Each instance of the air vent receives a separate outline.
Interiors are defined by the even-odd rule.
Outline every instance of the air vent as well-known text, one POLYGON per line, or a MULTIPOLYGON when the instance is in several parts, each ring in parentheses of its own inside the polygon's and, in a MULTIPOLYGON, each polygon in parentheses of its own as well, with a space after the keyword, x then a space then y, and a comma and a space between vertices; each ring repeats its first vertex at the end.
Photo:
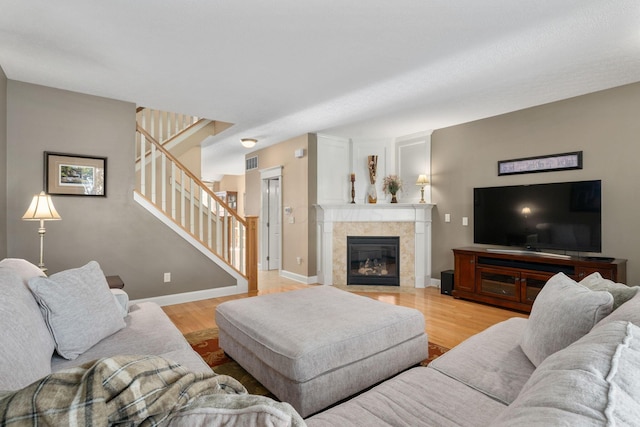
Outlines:
POLYGON ((255 157, 247 158, 246 161, 246 171, 248 171, 253 170, 258 168, 258 158, 256 155, 255 157))

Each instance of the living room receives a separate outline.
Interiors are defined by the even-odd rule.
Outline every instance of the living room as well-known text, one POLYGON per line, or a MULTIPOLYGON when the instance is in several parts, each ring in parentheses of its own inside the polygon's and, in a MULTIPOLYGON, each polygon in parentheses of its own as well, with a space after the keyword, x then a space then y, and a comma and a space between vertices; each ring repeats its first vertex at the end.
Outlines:
MULTIPOLYGON (((234 286, 232 278, 132 202, 133 178, 135 99, 111 99, 6 78, 3 71, 1 76, 2 98, 0 115, 3 174, 8 179, 1 198, 6 207, 0 213, 3 225, 1 255, 37 260, 39 242, 34 224, 20 219, 31 198, 42 189, 44 151, 104 156, 108 158, 108 185, 106 198, 54 197, 63 220, 47 224, 45 243, 45 262, 52 272, 74 267, 92 259, 99 259, 107 274, 119 274, 124 280, 133 299, 151 298, 234 286), (172 281, 165 284, 162 278, 169 270, 172 281)), ((637 127, 633 112, 639 101, 639 83, 631 83, 532 107, 452 126, 416 129, 430 133, 430 183, 428 189, 433 204, 432 217, 431 279, 438 280, 439 272, 453 268, 452 248, 473 244, 473 223, 462 225, 462 218, 473 218, 472 189, 477 186, 503 185, 595 179, 603 180, 603 236, 602 255, 628 259, 627 276, 631 283, 640 280, 634 240, 627 237, 634 227, 634 188, 637 127), (497 176, 496 161, 571 151, 584 151, 584 168, 579 170, 508 176, 497 176)), ((302 279, 317 275, 313 223, 303 221, 314 214, 313 144, 318 136, 308 128, 306 133, 280 140, 277 145, 308 149, 304 174, 307 184, 297 179, 283 182, 283 206, 293 206, 306 214, 284 228, 282 270, 292 272, 302 279)), ((289 148, 285 157, 261 162, 261 167, 280 165, 291 168, 295 160, 289 148)), ((259 214, 254 186, 247 186, 247 215, 259 214)), ((271 147, 252 152, 265 158, 271 147)), ((619 81, 630 82, 629 77, 621 71, 619 81)), ((400 138, 410 131, 397 130, 394 137, 400 138)), ((360 138, 355 130, 352 138, 360 138)))
MULTIPOLYGON (((32 196, 42 188, 42 152, 51 151, 102 155, 109 158, 108 197, 92 199, 55 197, 62 220, 51 224, 46 231, 45 262, 53 272, 71 268, 98 258, 108 274, 118 274, 125 278, 133 298, 142 298, 230 285, 228 276, 132 202, 133 172, 132 168, 134 104, 8 80, 2 75, 6 112, 6 148, 3 152, 7 177, 5 255, 36 260, 39 244, 33 224, 20 220, 32 196), (171 270, 179 284, 162 284, 162 273, 171 270), (55 248, 67 246, 72 241, 73 247, 61 251, 55 248)), ((597 179, 603 180, 602 255, 628 259, 627 276, 630 283, 638 283, 636 240, 628 236, 635 228, 635 156, 640 149, 635 140, 639 125, 633 114, 640 102, 640 84, 636 83, 435 131, 431 134, 431 197, 434 204, 432 223, 432 270, 435 279, 440 271, 453 268, 452 248, 473 244, 473 225, 462 226, 462 217, 473 217, 472 188, 479 186, 506 185, 597 179), (507 176, 497 176, 497 161, 501 160, 583 150, 584 168, 579 170, 507 176), (451 222, 444 222, 444 214, 450 214, 451 222)), ((285 179, 283 185, 284 205, 297 205, 300 191, 291 192, 285 179)), ((283 270, 295 271, 295 254, 283 258, 283 270)), ((257 214, 249 203, 247 214, 257 214)), ((285 167, 290 160, 284 157, 281 162, 285 167)), ((309 212, 313 212, 312 202, 308 203, 309 212)))
MULTIPOLYGON (((413 13, 421 2, 398 3, 369 30, 358 7, 335 15, 333 2, 326 3, 337 23, 352 22, 355 32, 367 34, 366 44, 339 49, 342 61, 317 61, 319 49, 308 55, 307 19, 294 20, 294 34, 280 32, 286 25, 263 26, 258 14, 239 14, 249 35, 228 31, 240 44, 238 57, 216 50, 177 85, 183 87, 213 73, 210 56, 240 64, 220 86, 200 85, 184 98, 159 91, 163 66, 156 77, 141 72, 143 61, 124 61, 118 55, 131 40, 126 25, 109 27, 121 50, 102 45, 87 52, 83 43, 109 22, 136 24, 124 5, 76 4, 73 25, 43 16, 60 17, 62 6, 43 3, 24 14, 25 1, 8 6, 0 20, 9 35, 0 40, 0 175, 6 179, 0 190, 0 247, 3 332, 1 390, 18 390, 21 399, 2 392, 1 405, 35 401, 29 393, 45 378, 73 365, 75 376, 83 369, 77 364, 102 359, 113 368, 142 362, 132 354, 144 354, 148 376, 136 368, 134 385, 165 382, 156 368, 182 379, 190 375, 205 394, 221 388, 246 399, 249 407, 258 400, 231 376, 219 375, 186 338, 178 319, 195 332, 215 332, 216 344, 279 397, 261 407, 262 416, 284 415, 282 425, 316 426, 385 425, 607 425, 636 425, 640 415, 639 288, 610 282, 595 273, 581 284, 559 273, 544 285, 532 316, 442 295, 436 288, 360 295, 331 287, 299 285, 253 299, 241 291, 233 278, 139 205, 133 198, 136 174, 135 115, 140 104, 225 115, 225 101, 238 123, 220 137, 238 146, 241 133, 259 140, 255 149, 241 151, 238 163, 257 157, 260 168, 247 174, 245 215, 259 215, 262 173, 280 170, 283 213, 281 272, 304 283, 312 283, 320 270, 315 210, 328 174, 339 183, 343 210, 367 209, 400 212, 417 204, 416 175, 404 180, 411 190, 400 194, 400 204, 364 204, 365 156, 379 153, 385 164, 380 174, 406 173, 397 160, 398 147, 411 136, 422 139, 428 164, 428 249, 419 247, 428 267, 414 281, 437 286, 440 272, 454 268, 453 249, 474 245, 474 187, 598 180, 602 182, 602 251, 584 254, 626 259, 626 284, 640 281, 635 219, 640 202, 636 201, 640 92, 640 53, 623 29, 631 20, 634 35, 640 6, 632 2, 570 1, 491 4, 501 8, 500 30, 518 40, 503 45, 480 30, 492 26, 472 0, 462 14, 456 6, 427 2, 440 12, 453 12, 462 19, 449 29, 446 14, 413 13), (67 272, 48 279, 36 264, 41 243, 36 222, 21 219, 33 196, 45 188, 45 151, 106 158, 105 197, 52 196, 62 220, 45 222, 44 261, 49 273, 67 272), (499 161, 570 153, 582 153, 582 167, 536 173, 499 175, 499 161), (359 152, 334 162, 322 160, 323 144, 334 137, 359 152), (432 102, 420 126, 391 127, 385 119, 390 115, 405 123, 425 112, 410 109, 416 101, 432 102), (236 103, 211 91, 225 85, 249 89, 236 103), (72 73, 60 64, 71 64, 86 80, 74 86, 50 82, 72 73), (582 28, 579 57, 569 55, 575 39, 567 37, 568 21, 582 28), (276 51, 259 36, 272 31, 293 44, 276 51), (172 306, 189 312, 174 314, 152 302, 168 304, 202 298, 211 299, 172 306), (265 58, 272 56, 299 74, 278 73, 265 58), (359 64, 347 61, 359 49, 377 52, 359 64), (119 275, 126 288, 109 290, 104 276, 119 275), (349 174, 355 173, 357 207, 349 204, 349 174), (337 67, 357 78, 348 84, 338 80, 337 67), (434 361, 425 358, 437 343, 444 354, 434 361), (432 54, 434 68, 411 67, 432 54), (475 48, 448 52, 448 41, 475 48), (403 102, 382 104, 403 92, 411 94, 403 102), (155 83, 147 92, 130 75, 155 83), (434 82, 430 89, 408 83, 422 80, 434 82), (472 43, 475 30, 485 35, 479 46, 472 43), (381 48, 389 39, 400 43, 395 50, 381 48), (29 17, 11 26, 12 13, 29 17), (375 91, 382 89, 393 92, 387 99, 375 91), (496 75, 478 84, 477 75, 496 75), (546 69, 540 58, 557 61, 546 69), (406 73, 392 74, 404 62, 406 73), (446 329, 453 322, 461 335, 446 329), (259 111, 274 112, 268 121, 259 111), (255 58, 249 67, 241 58, 255 58)), ((195 7, 183 15, 159 13, 176 6, 162 1, 144 21, 163 28, 167 21, 201 29, 216 27, 195 7)), ((315 10, 291 1, 291 11, 254 1, 255 9, 288 21, 293 10, 305 18, 315 10)), ((66 415, 70 396, 54 380, 46 393, 66 415)), ((320 23, 321 39, 337 40, 342 26, 320 23)), ((220 424, 230 415, 224 406, 208 420, 220 424)), ((205 419, 216 407, 214 397, 201 403, 205 419)), ((182 52, 165 43, 184 72, 182 52)), ((211 38, 199 37, 192 45, 212 48, 211 38)), ((99 380, 93 390, 102 395, 111 389, 99 380)), ((194 425, 188 414, 174 425, 194 425)), ((111 402, 117 412, 131 402, 111 402)))

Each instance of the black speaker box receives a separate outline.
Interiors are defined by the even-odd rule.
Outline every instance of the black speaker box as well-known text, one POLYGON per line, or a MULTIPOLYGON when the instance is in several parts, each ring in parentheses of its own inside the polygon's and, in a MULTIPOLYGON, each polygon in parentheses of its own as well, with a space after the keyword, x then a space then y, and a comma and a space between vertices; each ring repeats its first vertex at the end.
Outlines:
POLYGON ((454 286, 454 270, 447 270, 441 272, 441 294, 452 295, 452 291, 454 286))

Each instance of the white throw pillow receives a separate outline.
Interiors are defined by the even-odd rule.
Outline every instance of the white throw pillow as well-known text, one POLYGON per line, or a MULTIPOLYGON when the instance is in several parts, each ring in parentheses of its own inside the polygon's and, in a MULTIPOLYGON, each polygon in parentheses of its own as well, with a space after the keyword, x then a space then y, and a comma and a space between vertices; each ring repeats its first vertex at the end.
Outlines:
POLYGON ((566 347, 589 332, 593 326, 612 312, 613 296, 607 291, 592 291, 571 279, 562 273, 558 273, 547 282, 535 299, 529 319, 521 340, 520 345, 523 351, 534 365, 538 366, 546 357, 566 347))
POLYGON ((595 272, 586 277, 578 283, 592 290, 605 291, 611 293, 614 299, 613 310, 615 310, 621 305, 635 296, 640 289, 638 286, 628 286, 625 284, 614 282, 608 279, 603 278, 599 272, 595 272))
POLYGON ((70 360, 74 359, 104 338, 125 327, 125 323, 121 314, 121 310, 110 291, 105 277, 97 262, 91 261, 86 266, 57 273, 47 278, 37 277, 30 280, 28 284, 39 305, 48 327, 56 343, 56 351, 63 357, 70 360))

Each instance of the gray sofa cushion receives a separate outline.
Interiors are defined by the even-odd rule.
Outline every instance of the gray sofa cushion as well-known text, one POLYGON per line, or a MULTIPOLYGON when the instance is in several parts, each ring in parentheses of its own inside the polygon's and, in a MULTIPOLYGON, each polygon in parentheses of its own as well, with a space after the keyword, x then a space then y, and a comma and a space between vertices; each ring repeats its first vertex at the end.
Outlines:
POLYGON ((166 315, 160 306, 151 302, 145 302, 131 305, 128 316, 124 319, 126 327, 97 343, 74 360, 67 360, 56 355, 52 360, 52 368, 54 372, 100 358, 118 355, 135 355, 139 354, 162 355, 179 363, 183 363, 190 368, 200 371, 210 371, 209 367, 192 349, 181 333, 166 315))
POLYGON ((564 348, 590 331, 593 326, 612 311, 613 297, 609 292, 601 291, 592 291, 574 281, 562 273, 558 273, 547 282, 536 298, 520 344, 524 352, 534 365, 538 366, 546 357, 564 348))
POLYGON ((618 307, 632 298, 640 291, 640 287, 636 286, 629 286, 625 284, 614 282, 608 279, 603 278, 599 272, 595 272, 586 277, 578 283, 594 291, 606 291, 612 294, 614 299, 613 310, 616 310, 618 307))
POLYGON ((0 346, 0 390, 17 390, 50 373, 51 373, 51 359, 54 349, 54 342, 49 332, 35 300, 19 275, 10 268, 2 267, 0 271, 0 328, 2 332, 2 342, 0 346))
POLYGON ((624 321, 630 321, 640 327, 640 292, 632 298, 628 301, 623 304, 617 309, 608 316, 601 320, 596 326, 598 326, 615 321, 623 320, 624 321))
POLYGON ((128 294, 124 291, 120 289, 110 289, 111 292, 120 310, 122 317, 126 317, 128 315, 129 307, 129 299, 128 294))
POLYGON ((17 273, 26 285, 31 278, 36 277, 46 277, 46 275, 40 268, 33 264, 23 259, 13 258, 4 258, 0 263, 0 267, 4 268, 8 268, 12 270, 17 273))
POLYGON ((594 328, 590 333, 568 347, 548 357, 535 371, 516 400, 496 420, 495 426, 513 426, 517 425, 536 426, 563 425, 572 426, 599 425, 637 425, 640 418, 640 328, 629 322, 616 321, 594 328))
POLYGON ((519 346, 519 340, 529 320, 522 318, 512 318, 490 327, 481 333, 473 336, 463 342, 432 362, 429 367, 455 379, 505 404, 510 404, 517 396, 535 368, 519 346))
POLYGON ((110 291, 104 275, 97 262, 91 261, 86 266, 57 273, 48 278, 38 277, 29 280, 29 286, 39 305, 48 327, 55 341, 58 354, 68 359, 74 359, 91 347, 106 337, 123 328, 125 324, 119 307, 110 291))
POLYGON ((426 367, 417 367, 404 372, 393 378, 356 397, 305 420, 308 427, 330 427, 391 426, 410 426, 414 427, 429 426, 486 426, 507 408, 502 404, 479 392, 433 369, 426 367))

